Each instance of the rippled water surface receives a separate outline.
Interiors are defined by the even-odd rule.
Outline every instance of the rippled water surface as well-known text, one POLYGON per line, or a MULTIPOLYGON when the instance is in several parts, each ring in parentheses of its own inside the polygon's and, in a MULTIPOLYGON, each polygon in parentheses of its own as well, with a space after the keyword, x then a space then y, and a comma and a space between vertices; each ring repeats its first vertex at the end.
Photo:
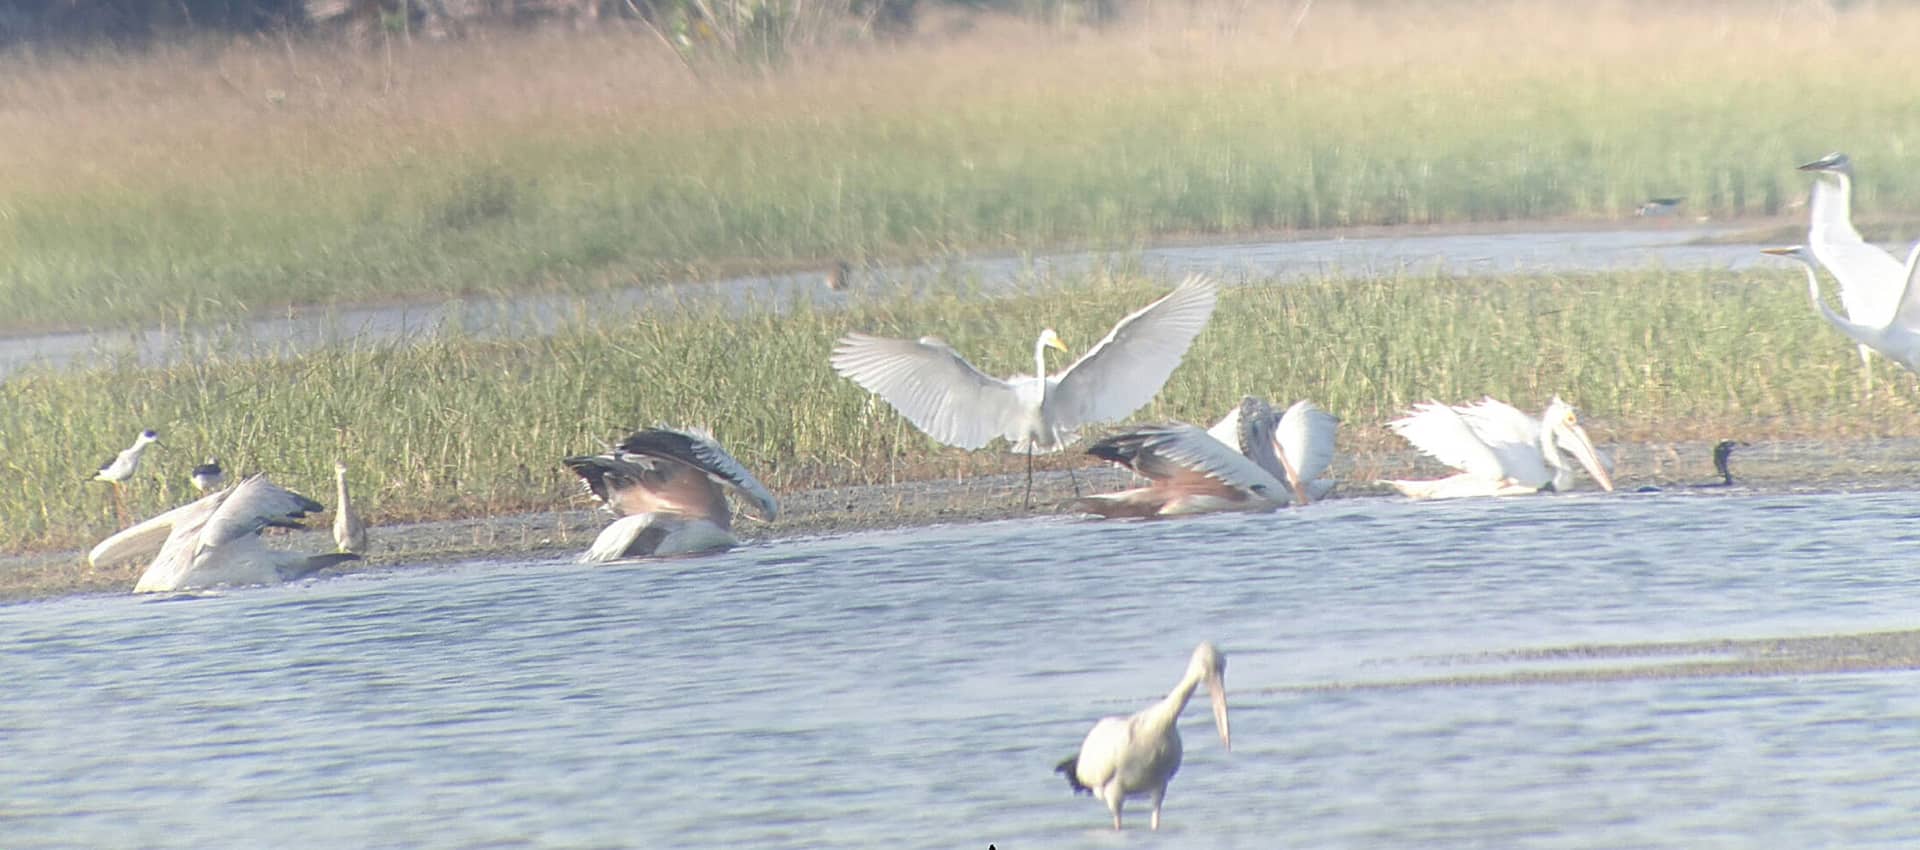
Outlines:
POLYGON ((192 599, 83 598, 0 608, 0 846, 9 847, 1040 847, 1912 847, 1920 837, 1920 674, 1902 672, 1458 686, 1410 684, 1500 665, 1461 654, 1572 644, 1845 633, 1920 625, 1920 494, 1813 496, 1586 496, 1424 505, 1388 500, 1337 501, 1287 513, 1145 524, 1034 520, 788 541, 712 558, 591 568, 567 563, 483 563, 382 573, 192 599), (1171 686, 1201 638, 1226 649, 1235 747, 1224 753, 1201 704, 1186 714, 1187 760, 1168 797, 1163 831, 1111 834, 1102 808, 1050 773, 1100 715, 1136 711, 1171 686), (1406 687, 1311 688, 1399 681, 1406 687))

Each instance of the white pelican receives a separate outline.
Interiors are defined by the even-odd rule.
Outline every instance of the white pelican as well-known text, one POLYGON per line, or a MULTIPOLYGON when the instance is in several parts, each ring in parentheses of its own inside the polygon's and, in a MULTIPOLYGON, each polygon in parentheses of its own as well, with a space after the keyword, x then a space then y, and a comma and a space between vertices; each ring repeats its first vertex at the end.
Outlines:
POLYGON ((1104 802, 1111 813, 1115 830, 1122 829, 1122 807, 1127 797, 1150 796, 1153 808, 1151 828, 1157 831, 1166 787, 1181 765, 1183 750, 1176 723, 1195 688, 1204 682, 1210 694, 1214 720, 1224 746, 1231 751, 1224 677, 1225 658, 1211 642, 1203 642, 1195 649, 1182 679, 1163 700, 1129 717, 1112 716, 1101 719, 1086 736, 1077 754, 1058 764, 1055 772, 1064 774, 1074 791, 1089 793, 1104 802))
POLYGON ((1339 420, 1307 400, 1299 401, 1277 416, 1264 399, 1248 395, 1208 431, 1211 436, 1236 449, 1285 483, 1296 501, 1303 505, 1323 498, 1335 488, 1335 481, 1319 478, 1331 464, 1339 420), (1265 422, 1265 428, 1256 429, 1250 424, 1265 422))
POLYGON ((190 481, 196 492, 205 493, 211 490, 217 490, 224 484, 225 474, 217 457, 209 457, 205 463, 195 467, 190 473, 190 481))
MULTIPOLYGON (((1797 168, 1817 174, 1809 198, 1810 224, 1807 243, 1814 258, 1839 280, 1841 302, 1849 320, 1868 325, 1884 325, 1891 319, 1905 280, 1899 260, 1885 250, 1865 241, 1851 223, 1852 162, 1846 153, 1834 152, 1797 168)), ((1870 345, 1860 344, 1859 353, 1870 380, 1870 345)))
MULTIPOLYGON (((1161 517, 1224 511, 1255 511, 1276 509, 1287 503, 1287 485, 1268 470, 1198 427, 1182 423, 1137 426, 1093 443, 1086 453, 1127 468, 1149 479, 1149 485, 1113 493, 1091 495, 1074 501, 1074 509, 1107 517, 1161 517)), ((1254 423, 1259 439, 1271 440, 1265 422, 1254 423)))
POLYGON ((1389 427, 1426 454, 1462 472, 1442 480, 1382 481, 1410 498, 1425 499, 1532 494, 1550 487, 1558 492, 1572 488, 1572 471, 1560 454, 1569 452, 1605 490, 1614 488, 1604 464, 1570 405, 1555 396, 1538 421, 1491 397, 1471 405, 1450 406, 1434 402, 1418 404, 1410 415, 1389 423, 1389 427))
POLYGON ((1045 350, 1068 350, 1053 328, 1044 329, 1034 343, 1035 373, 1001 380, 983 374, 940 338, 894 339, 851 333, 840 339, 829 361, 838 373, 881 397, 928 436, 941 443, 970 450, 982 448, 998 436, 1009 441, 1013 452, 1027 454, 1027 496, 1030 501, 1033 454, 1057 451, 1073 441, 1080 426, 1123 419, 1153 399, 1210 318, 1217 297, 1215 284, 1203 277, 1193 275, 1164 297, 1120 320, 1098 345, 1054 376, 1047 373, 1045 350))
POLYGON ((367 526, 352 505, 346 478, 347 468, 343 461, 336 460, 334 465, 337 490, 337 503, 332 530, 338 551, 365 555, 369 544, 367 526))
POLYGON ((1920 242, 1909 254, 1903 273, 1902 285, 1884 321, 1877 323, 1841 317, 1826 304, 1820 295, 1816 271, 1817 255, 1806 246, 1761 249, 1766 253, 1795 260, 1803 265, 1807 274, 1809 295, 1814 307, 1828 323, 1859 344, 1878 352, 1911 370, 1920 372, 1920 289, 1914 285, 1915 272, 1920 270, 1920 242))
POLYGON ((299 528, 305 515, 324 510, 323 505, 271 483, 264 475, 256 474, 231 487, 212 493, 112 535, 91 550, 88 562, 96 567, 158 552, 135 586, 134 593, 175 590, 220 585, 262 584, 296 580, 320 569, 359 557, 342 553, 315 555, 267 548, 258 533, 267 526, 299 528))
POLYGON ((565 458, 564 464, 579 476, 594 498, 619 518, 604 530, 580 560, 587 562, 604 562, 628 557, 684 555, 722 550, 738 544, 731 532, 731 512, 722 486, 744 497, 766 521, 776 517, 778 509, 774 496, 745 468, 704 431, 654 428, 635 432, 606 454, 565 458))

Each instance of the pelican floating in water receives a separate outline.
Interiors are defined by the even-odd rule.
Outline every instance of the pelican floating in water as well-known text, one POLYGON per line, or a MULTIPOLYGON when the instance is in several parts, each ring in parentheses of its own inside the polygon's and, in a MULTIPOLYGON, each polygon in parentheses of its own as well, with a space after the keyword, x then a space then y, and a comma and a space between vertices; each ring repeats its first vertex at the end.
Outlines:
POLYGON ((209 457, 205 463, 195 467, 190 474, 190 481, 196 492, 203 493, 221 488, 225 481, 225 474, 217 457, 209 457))
POLYGON ((1571 454, 1605 490, 1613 490, 1611 477, 1586 432, 1579 423, 1574 408, 1556 396, 1537 421, 1505 403, 1488 397, 1472 405, 1449 406, 1435 402, 1419 403, 1409 415, 1389 423, 1388 427, 1431 457, 1462 472, 1439 480, 1395 480, 1382 482, 1413 499, 1427 499, 1532 494, 1548 488, 1566 492, 1573 484, 1572 470, 1561 456, 1563 452, 1571 454))
POLYGON ((565 458, 564 464, 579 476, 597 502, 620 518, 603 530, 581 561, 601 562, 630 557, 685 555, 723 550, 738 544, 730 530, 732 517, 723 486, 747 500, 766 521, 774 519, 778 510, 774 496, 745 468, 704 431, 655 428, 635 432, 606 454, 565 458))
POLYGON ((1149 485, 1113 493, 1091 495, 1074 501, 1074 509, 1107 517, 1162 517, 1225 511, 1259 511, 1276 509, 1287 503, 1287 485, 1258 464, 1197 426, 1181 423, 1138 426, 1093 443, 1086 453, 1119 465, 1149 479, 1149 485))
POLYGON ((838 373, 882 398, 924 433, 940 443, 969 450, 980 449, 997 437, 1009 440, 1013 452, 1027 454, 1027 499, 1031 496, 1032 454, 1054 452, 1075 441, 1079 427, 1124 418, 1153 400, 1211 316, 1217 297, 1215 284, 1195 275, 1161 298, 1120 320, 1098 344, 1058 374, 1048 375, 1045 350, 1067 351, 1066 345, 1052 328, 1044 329, 1034 343, 1035 374, 996 379, 981 372, 936 336, 911 341, 851 333, 840 339, 829 361, 838 373))
POLYGON ((369 545, 368 531, 365 523, 352 505, 346 475, 347 468, 343 461, 336 460, 334 465, 337 491, 337 503, 332 531, 338 551, 365 554, 369 545))
POLYGON ((299 528, 305 515, 325 510, 321 504, 271 483, 263 474, 256 474, 229 488, 212 493, 112 535, 91 550, 88 562, 96 567, 157 553, 134 587, 136 593, 228 585, 265 584, 296 580, 316 571, 359 556, 339 553, 312 555, 268 548, 258 534, 267 526, 299 528))
POLYGON ((1225 658, 1211 642, 1203 642, 1194 651, 1182 679, 1163 700, 1129 717, 1112 716, 1101 719, 1086 736, 1077 754, 1058 764, 1054 772, 1064 774, 1075 793, 1090 793, 1108 806, 1116 831, 1122 828, 1122 808, 1127 797, 1149 796, 1153 804, 1151 828, 1157 830, 1166 787, 1181 765, 1183 750, 1176 723, 1195 688, 1204 682, 1210 694, 1214 720, 1224 746, 1231 750, 1224 676, 1225 658))
MULTIPOLYGON (((1865 241, 1851 222, 1852 162, 1846 153, 1836 152, 1799 166, 1798 170, 1812 172, 1816 175, 1809 199, 1810 226, 1806 243, 1813 257, 1837 279, 1840 285, 1840 299, 1848 319, 1866 326, 1884 326, 1891 320, 1907 278, 1898 259, 1886 251, 1865 241)), ((1870 344, 1861 343, 1858 348, 1866 375, 1870 376, 1870 344)))
POLYGON ((1796 260, 1802 264, 1807 275, 1809 296, 1816 311, 1832 326, 1865 348, 1873 350, 1911 370, 1920 372, 1920 288, 1915 285, 1916 272, 1920 270, 1920 242, 1909 253, 1903 272, 1901 287, 1881 323, 1842 317, 1830 308, 1821 297, 1815 267, 1818 262, 1817 255, 1806 246, 1762 249, 1764 253, 1796 260))
POLYGON ((1331 464, 1339 420, 1307 400, 1299 401, 1277 416, 1265 400, 1249 395, 1208 431, 1210 435, 1245 455, 1284 483, 1296 502, 1303 505, 1325 498, 1338 483, 1320 477, 1331 464))

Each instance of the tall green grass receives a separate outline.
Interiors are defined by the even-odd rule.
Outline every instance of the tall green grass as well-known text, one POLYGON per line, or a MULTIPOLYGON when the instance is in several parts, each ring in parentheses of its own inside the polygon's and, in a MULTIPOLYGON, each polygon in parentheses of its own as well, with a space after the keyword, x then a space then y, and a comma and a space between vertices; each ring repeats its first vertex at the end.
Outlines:
POLYGON ((1795 163, 1843 147, 1860 163, 1861 213, 1920 212, 1920 63, 1903 34, 1920 25, 1920 12, 1890 9, 1826 19, 1736 3, 1658 12, 1645 5, 1320 5, 1295 42, 1279 47, 1290 16, 1223 33, 1180 22, 1001 47, 986 39, 845 54, 778 74, 686 80, 635 39, 419 47, 382 72, 348 54, 281 60, 282 48, 233 48, 47 67, 26 64, 8 95, 26 105, 0 123, 19 144, 0 163, 0 329, 219 316, 277 306, 508 290, 579 289, 746 268, 823 266, 832 259, 1348 225, 1625 216, 1649 195, 1685 195, 1688 214, 1724 217, 1779 214, 1805 193, 1795 163))
MULTIPOLYGON (((186 472, 204 456, 217 455, 235 472, 269 471, 283 484, 331 502, 331 461, 344 456, 366 512, 382 523, 560 506, 578 495, 557 459, 604 446, 632 427, 657 423, 705 425, 775 489, 1017 471, 1021 459, 999 453, 939 448, 826 365, 832 341, 847 330, 914 336, 937 332, 991 374, 1030 370, 1032 340, 1045 322, 1083 351, 1117 319, 1162 293, 1164 286, 1123 278, 1006 300, 984 300, 963 293, 868 302, 842 312, 583 319, 554 337, 509 341, 462 338, 315 353, 295 359, 202 358, 165 370, 122 365, 81 373, 33 372, 1 382, 0 552, 79 545, 113 528, 107 486, 84 479, 144 427, 161 429, 165 447, 151 451, 127 493, 136 513, 147 515, 190 498, 186 472)), ((1283 402, 1310 397, 1343 418, 1342 452, 1401 445, 1380 426, 1416 400, 1465 401, 1488 393, 1536 410, 1556 392, 1581 407, 1600 441, 1862 436, 1908 432, 1920 423, 1905 398, 1913 380, 1882 364, 1876 392, 1863 391, 1853 348, 1810 313, 1794 272, 1743 275, 1662 272, 1527 279, 1375 279, 1250 286, 1226 290, 1214 318, 1158 398, 1135 418, 1209 422, 1249 391, 1283 402)), ((1076 453, 1050 463, 1083 463, 1076 453)))

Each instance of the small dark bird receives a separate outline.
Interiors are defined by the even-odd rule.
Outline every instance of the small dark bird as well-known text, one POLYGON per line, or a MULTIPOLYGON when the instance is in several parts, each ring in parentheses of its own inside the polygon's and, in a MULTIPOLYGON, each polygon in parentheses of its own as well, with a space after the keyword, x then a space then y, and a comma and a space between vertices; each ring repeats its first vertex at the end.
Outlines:
POLYGON ((825 283, 830 290, 837 291, 842 291, 846 289, 852 275, 851 265, 846 260, 837 260, 825 275, 825 283))
POLYGON ((1677 214, 1679 206, 1685 198, 1678 197, 1660 197, 1650 199, 1636 210, 1636 215, 1643 217, 1669 217, 1677 214))
POLYGON ((203 493, 219 489, 225 483, 225 475, 217 457, 211 457, 203 464, 195 467, 192 471, 190 477, 191 482, 197 491, 203 493))
MULTIPOLYGON (((1730 487, 1736 484, 1729 468, 1730 457, 1735 447, 1748 447, 1750 443, 1729 439, 1718 441, 1714 448, 1712 457, 1715 470, 1722 478, 1718 481, 1694 484, 1674 485, 1688 489, 1697 489, 1730 487)), ((1661 492, 1661 488, 1653 486, 1642 486, 1635 492, 1650 493, 1661 492)))

